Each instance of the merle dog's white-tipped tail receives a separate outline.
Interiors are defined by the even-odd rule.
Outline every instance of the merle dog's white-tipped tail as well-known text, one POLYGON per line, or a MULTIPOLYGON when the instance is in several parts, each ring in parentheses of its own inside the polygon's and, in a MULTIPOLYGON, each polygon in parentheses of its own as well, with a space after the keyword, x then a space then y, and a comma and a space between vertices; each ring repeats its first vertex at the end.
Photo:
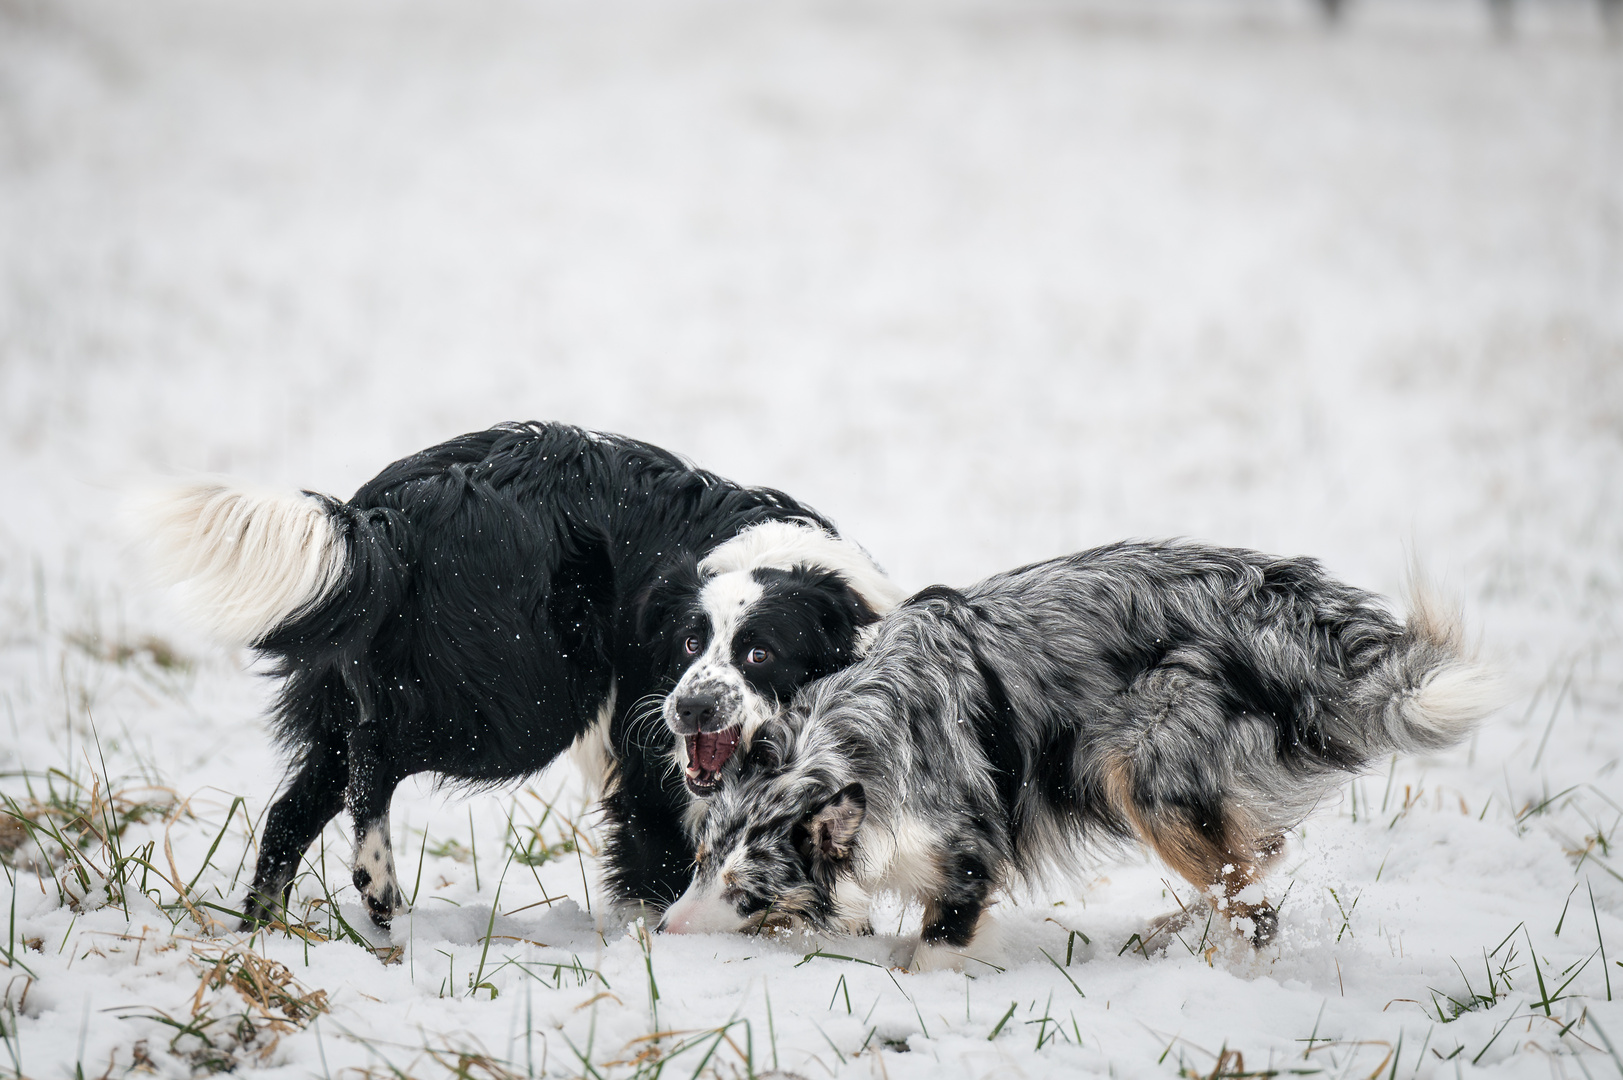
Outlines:
POLYGON ((150 549, 154 571, 165 583, 178 585, 181 605, 202 626, 225 641, 250 645, 328 596, 344 576, 349 558, 329 503, 309 494, 253 491, 218 481, 200 481, 139 493, 129 503, 135 529, 150 549))
POLYGON ((1477 662, 1466 644, 1463 623, 1458 607, 1440 597, 1417 573, 1410 583, 1407 633, 1375 676, 1378 692, 1384 694, 1383 723, 1385 739, 1391 749, 1410 752, 1445 748, 1461 741, 1487 716, 1504 702, 1503 682, 1495 672, 1477 662))

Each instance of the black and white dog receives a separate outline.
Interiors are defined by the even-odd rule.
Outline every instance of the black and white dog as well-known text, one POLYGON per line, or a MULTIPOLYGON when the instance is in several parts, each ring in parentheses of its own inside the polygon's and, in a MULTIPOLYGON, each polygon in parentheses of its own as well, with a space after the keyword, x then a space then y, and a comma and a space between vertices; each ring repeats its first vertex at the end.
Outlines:
POLYGON ((347 808, 356 832, 354 879, 376 924, 386 925, 403 904, 391 852, 387 815, 393 790, 405 777, 424 771, 479 787, 536 773, 573 744, 604 789, 606 884, 616 901, 663 907, 687 885, 693 851, 681 824, 690 798, 670 763, 674 741, 658 717, 663 696, 694 661, 686 642, 719 638, 699 616, 713 595, 749 602, 716 615, 718 623, 751 631, 731 653, 704 653, 720 669, 732 662, 777 670, 750 699, 759 710, 853 658, 860 631, 900 597, 869 558, 813 511, 775 490, 740 487, 646 443, 557 424, 527 423, 462 436, 392 464, 345 502, 315 494, 256 494, 223 484, 199 483, 162 493, 146 505, 145 529, 195 613, 220 635, 272 658, 283 683, 274 722, 280 740, 295 756, 290 780, 267 814, 246 922, 267 921, 285 903, 301 854, 333 816, 347 808))
POLYGON ((882 620, 860 661, 806 689, 782 719, 758 731, 739 772, 707 801, 692 886, 666 913, 664 930, 690 933, 795 923, 821 932, 866 930, 870 894, 892 890, 924 904, 922 939, 910 961, 916 968, 952 964, 988 946, 980 931, 989 896, 1003 885, 1074 864, 1090 841, 1140 840, 1207 896, 1232 924, 1261 945, 1277 927, 1259 879, 1282 850, 1284 834, 1345 778, 1387 752, 1439 749, 1460 740, 1494 705, 1491 680, 1464 657, 1458 623, 1419 594, 1406 623, 1399 623, 1371 594, 1331 581, 1314 562, 1185 543, 1123 543, 1001 574, 965 590, 926 588, 882 620))

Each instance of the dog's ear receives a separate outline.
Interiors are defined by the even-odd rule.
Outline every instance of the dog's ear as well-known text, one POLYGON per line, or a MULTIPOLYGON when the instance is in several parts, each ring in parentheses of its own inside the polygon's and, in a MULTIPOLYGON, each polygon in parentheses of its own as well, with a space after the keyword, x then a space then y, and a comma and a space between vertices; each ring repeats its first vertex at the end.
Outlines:
POLYGON ((683 552, 669 560, 652 583, 638 594, 635 603, 635 627, 638 638, 645 643, 654 640, 678 610, 695 597, 702 584, 697 558, 690 552, 683 552))
POLYGON ((864 787, 859 783, 852 783, 837 793, 810 817, 807 826, 812 844, 816 852, 826 859, 841 860, 849 857, 854 839, 866 815, 866 801, 864 787))
POLYGON ((793 601, 794 614, 785 616, 785 625, 778 627, 781 632, 793 629, 796 651, 803 653, 808 661, 807 678, 815 679, 830 674, 851 663, 860 651, 861 631, 879 620, 880 616, 837 571, 806 565, 800 565, 786 571, 771 571, 779 577, 779 585, 793 601))
POLYGON ((743 760, 746 767, 752 770, 771 773, 781 770, 783 766, 784 755, 777 739, 773 737, 772 725, 765 725, 750 741, 743 760))
POLYGON ((836 624, 842 620, 859 629, 878 621, 880 616, 845 578, 836 573, 830 573, 824 586, 833 602, 827 621, 836 624))

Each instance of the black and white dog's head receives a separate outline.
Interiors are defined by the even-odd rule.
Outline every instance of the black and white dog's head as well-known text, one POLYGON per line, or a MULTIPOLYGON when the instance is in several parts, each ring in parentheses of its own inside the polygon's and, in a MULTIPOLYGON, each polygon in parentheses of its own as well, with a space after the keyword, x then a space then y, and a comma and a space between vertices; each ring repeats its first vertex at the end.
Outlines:
POLYGON ((751 528, 713 551, 702 561, 678 561, 649 590, 641 623, 674 685, 663 704, 663 719, 677 738, 676 757, 690 791, 703 797, 714 791, 730 758, 806 684, 847 666, 861 654, 865 629, 896 604, 903 594, 858 546, 811 525, 771 521, 751 528))

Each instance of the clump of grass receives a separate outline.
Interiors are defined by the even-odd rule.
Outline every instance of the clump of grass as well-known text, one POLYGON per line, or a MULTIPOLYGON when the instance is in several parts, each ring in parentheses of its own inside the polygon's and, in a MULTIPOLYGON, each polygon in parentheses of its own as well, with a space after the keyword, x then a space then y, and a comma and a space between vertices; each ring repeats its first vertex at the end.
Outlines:
POLYGON ((544 842, 536 835, 525 838, 521 845, 515 845, 514 860, 525 866, 537 867, 562 856, 574 854, 577 850, 577 842, 573 836, 548 844, 544 842))
POLYGON ((468 863, 473 856, 470 847, 453 838, 427 843, 425 834, 425 843, 422 850, 429 856, 437 858, 447 858, 460 863, 468 863))
MULTIPOLYGON (((285 965, 243 948, 230 948, 219 952, 212 967, 203 974, 195 1000, 200 1003, 206 990, 233 989, 263 1018, 285 1020, 301 1027, 328 1009, 327 994, 324 990, 305 990, 285 965)), ((212 954, 194 950, 192 959, 206 961, 212 954)))
POLYGON ((122 839, 131 826, 167 816, 179 802, 172 791, 143 784, 112 791, 104 776, 94 776, 89 784, 54 767, 44 773, 22 772, 4 774, 3 779, 22 779, 27 793, 19 797, 0 793, 0 860, 11 866, 29 869, 60 865, 78 853, 94 852, 122 839), (31 850, 27 847, 29 840, 36 842, 31 850))
POLYGON ((161 1010, 139 1015, 176 1029, 169 1043, 170 1052, 188 1063, 196 1075, 235 1071, 244 1064, 266 1062, 284 1036, 304 1028, 329 1009, 327 992, 303 988, 286 966, 240 946, 216 950, 194 948, 189 961, 199 970, 199 984, 186 1013, 177 1017, 161 1010))
POLYGON ((61 901, 79 911, 115 904, 128 908, 128 892, 132 887, 142 894, 155 894, 154 881, 180 888, 153 865, 157 841, 134 847, 125 845, 126 833, 134 825, 184 812, 173 792, 146 784, 115 788, 103 771, 87 783, 57 768, 42 774, 23 772, 9 775, 23 779, 26 795, 0 794, 0 820, 5 826, 0 841, 0 863, 53 878, 61 901))
POLYGON ((1355 936, 1351 926, 1352 918, 1361 897, 1361 893, 1353 894, 1350 904, 1345 903, 1333 887, 1326 887, 1344 921, 1337 933, 1336 942, 1340 942, 1344 936, 1355 936))
MULTIPOLYGON (((756 1073, 752 1024, 735 1016, 719 1026, 695 1031, 655 1031, 629 1040, 617 1059, 594 1065, 589 1061, 590 1055, 575 1051, 588 1075, 604 1080, 613 1072, 623 1069, 624 1080, 657 1080, 676 1058, 686 1055, 693 1061, 690 1051, 703 1050, 698 1056, 690 1076, 698 1078, 709 1068, 715 1076, 738 1075, 740 1065, 745 1076, 754 1077, 756 1073), (736 1060, 718 1058, 718 1053, 725 1045, 736 1060), (742 1027, 742 1040, 734 1036, 734 1029, 742 1027), (722 1069, 723 1063, 730 1067, 726 1074, 722 1069)), ((685 1061, 680 1070, 685 1072, 688 1066, 685 1061)), ((834 1048, 837 1056, 844 1060, 838 1049, 834 1048)))
POLYGON ((481 1077, 487 1080, 518 1080, 525 1075, 503 1062, 483 1052, 468 1049, 454 1050, 447 1048, 426 1048, 427 1056, 449 1075, 460 1080, 476 1080, 481 1077))
POLYGON ((1522 966, 1517 963, 1517 948, 1514 942, 1516 932, 1524 929, 1524 925, 1519 922, 1491 952, 1485 950, 1482 957, 1484 972, 1483 990, 1478 990, 1457 960, 1454 963, 1462 978, 1465 988, 1464 993, 1458 997, 1433 988, 1428 988, 1432 996, 1432 1005, 1442 1023, 1449 1023, 1470 1012, 1491 1008, 1513 991, 1513 974, 1522 966), (1447 1004, 1446 1009, 1438 1000, 1439 994, 1447 1004))
POLYGON ((1239 1080, 1243 1078, 1272 1076, 1276 1074, 1274 1070, 1251 1072, 1246 1070, 1243 1053, 1237 1049, 1231 1049, 1225 1046, 1219 1052, 1215 1065, 1209 1073, 1201 1073, 1189 1066, 1180 1066, 1178 1075, 1189 1080, 1239 1080))
POLYGON ((577 816, 571 816, 558 809, 556 798, 548 801, 531 787, 526 787, 514 804, 514 817, 510 818, 506 843, 512 860, 522 865, 535 868, 562 857, 582 854, 595 857, 598 853, 596 846, 581 828, 577 816), (524 809, 541 811, 530 821, 517 821, 517 814, 524 809))

